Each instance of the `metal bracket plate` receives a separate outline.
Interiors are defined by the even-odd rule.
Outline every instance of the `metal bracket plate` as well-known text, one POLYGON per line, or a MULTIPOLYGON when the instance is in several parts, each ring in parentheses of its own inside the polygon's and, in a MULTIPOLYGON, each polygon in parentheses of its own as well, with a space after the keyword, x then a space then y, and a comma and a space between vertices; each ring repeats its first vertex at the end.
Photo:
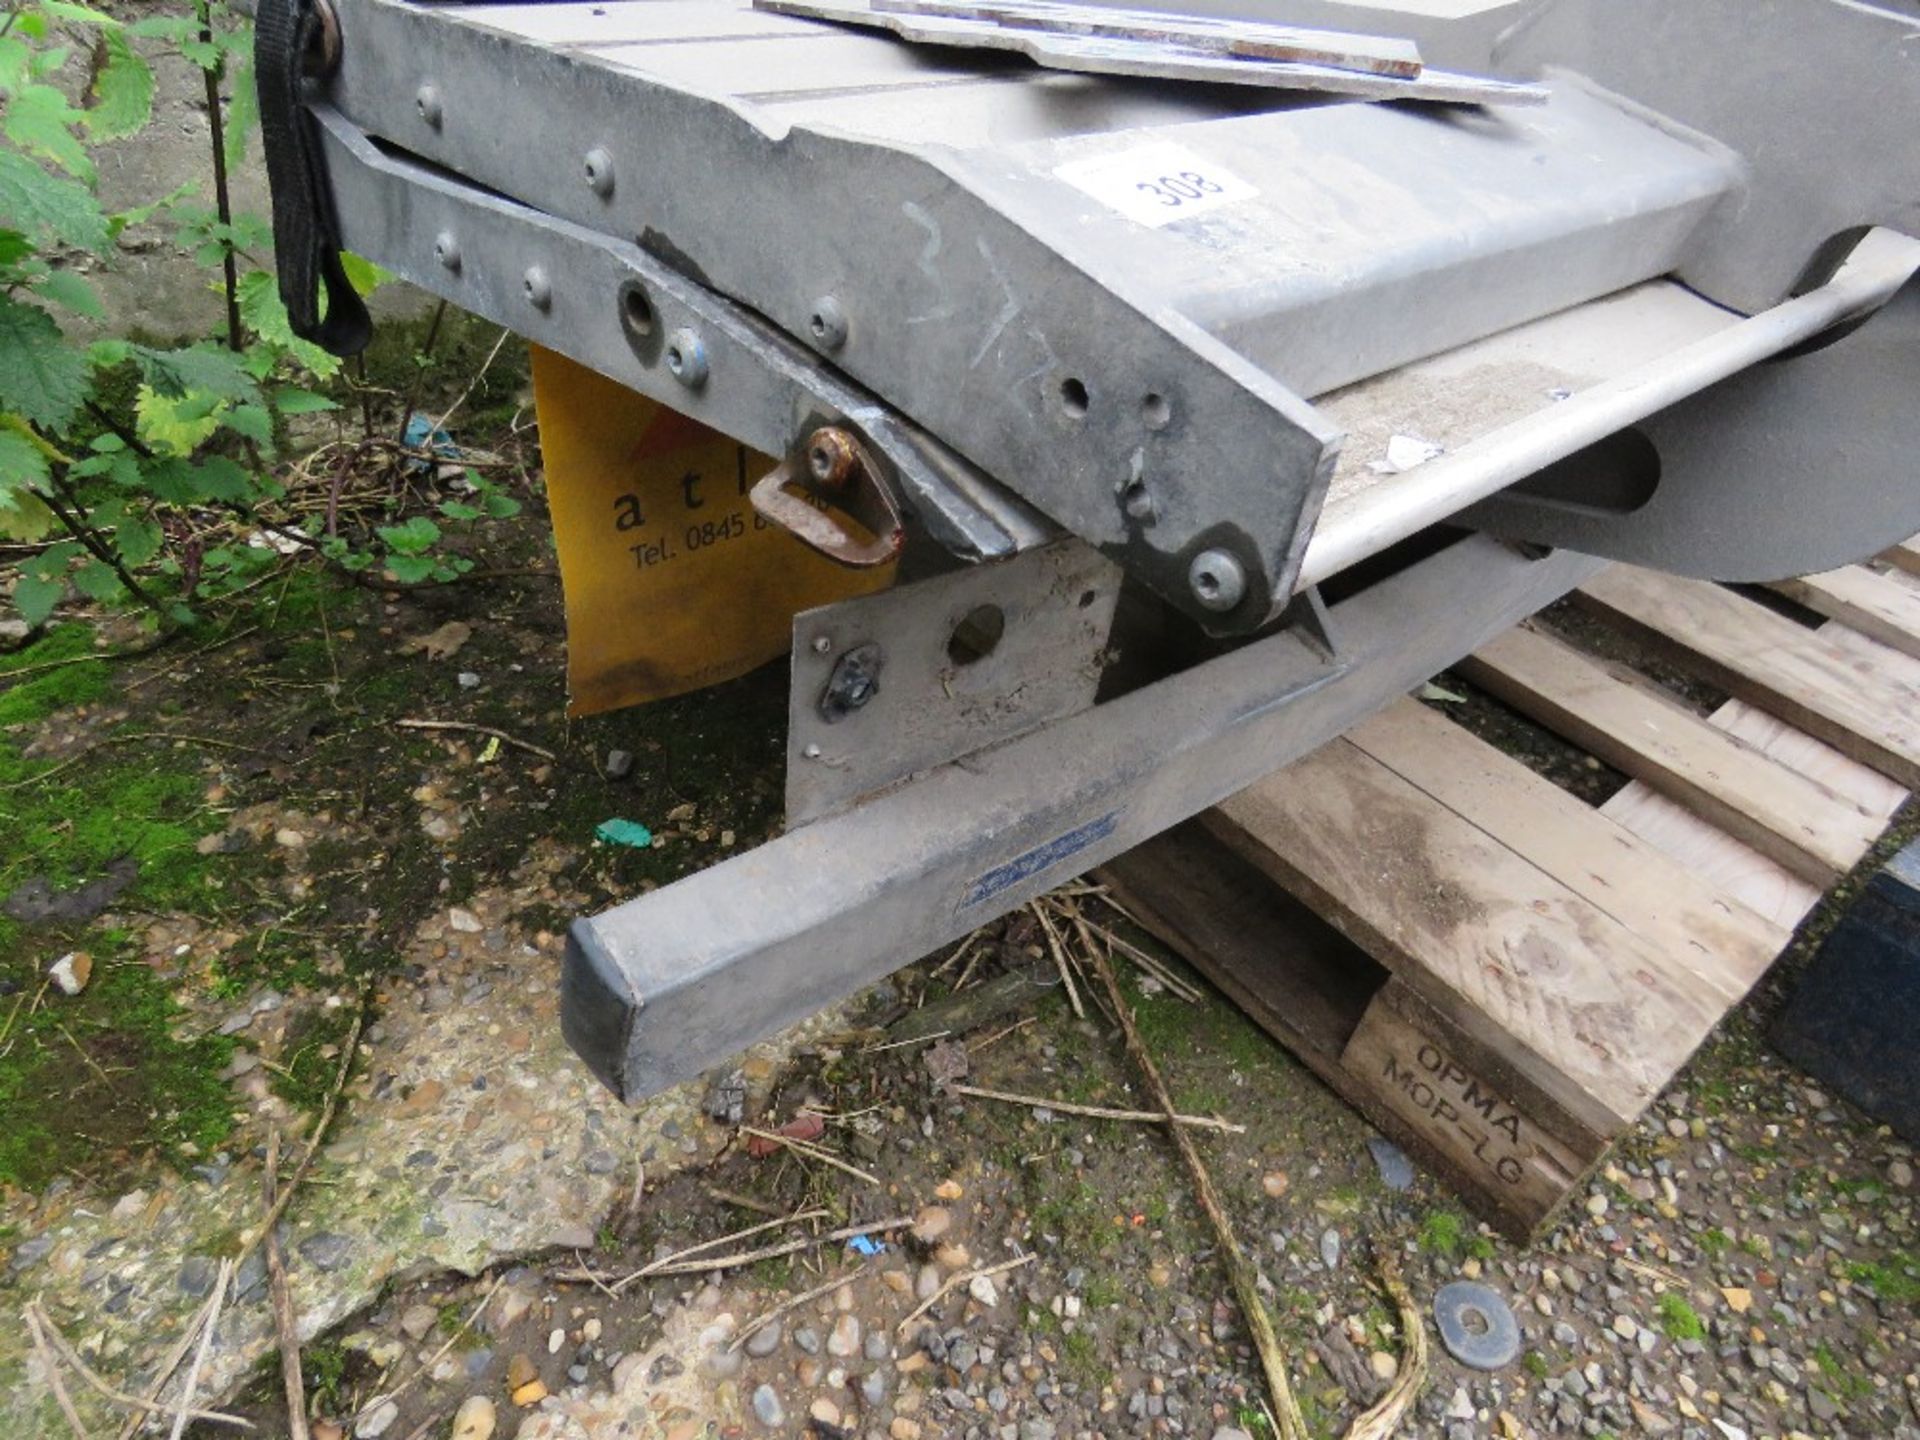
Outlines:
POLYGON ((997 564, 958 570, 886 592, 804 612, 795 618, 788 742, 787 816, 790 827, 818 820, 896 782, 1085 709, 1093 703, 1120 585, 1119 569, 1086 546, 1069 539, 997 564), (870 683, 855 706, 823 703, 846 656, 865 650, 870 683))

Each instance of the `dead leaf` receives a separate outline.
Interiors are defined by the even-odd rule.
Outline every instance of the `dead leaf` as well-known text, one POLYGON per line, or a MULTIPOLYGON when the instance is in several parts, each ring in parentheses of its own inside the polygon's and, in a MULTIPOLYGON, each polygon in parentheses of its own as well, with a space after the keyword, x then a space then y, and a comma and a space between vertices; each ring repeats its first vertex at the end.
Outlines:
POLYGON ((423 653, 431 660, 450 658, 456 654, 472 636, 472 628, 464 622, 452 619, 425 635, 412 637, 402 643, 397 652, 401 656, 423 653))
MULTIPOLYGON (((825 1122, 821 1116, 812 1112, 802 1112, 794 1119, 779 1127, 773 1133, 784 1138, 804 1142, 817 1141, 825 1133, 825 1122)), ((775 1141, 757 1136, 749 1136, 746 1146, 748 1154, 756 1158, 763 1158, 784 1148, 775 1141)))

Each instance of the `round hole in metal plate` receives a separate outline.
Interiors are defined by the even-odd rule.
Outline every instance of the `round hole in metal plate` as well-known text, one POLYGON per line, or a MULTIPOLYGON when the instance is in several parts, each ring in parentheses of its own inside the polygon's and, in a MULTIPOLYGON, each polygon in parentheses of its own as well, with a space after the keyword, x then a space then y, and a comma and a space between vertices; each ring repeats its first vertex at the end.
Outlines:
POLYGON ((946 647, 949 659, 957 666, 968 666, 983 660, 995 651, 1005 632, 1005 615, 999 606, 984 604, 975 607, 960 619, 951 633, 946 647))
POLYGON ((1059 392, 1063 408, 1070 417, 1077 419, 1086 416, 1090 402, 1090 396, 1085 382, 1077 377, 1068 377, 1061 382, 1059 392))

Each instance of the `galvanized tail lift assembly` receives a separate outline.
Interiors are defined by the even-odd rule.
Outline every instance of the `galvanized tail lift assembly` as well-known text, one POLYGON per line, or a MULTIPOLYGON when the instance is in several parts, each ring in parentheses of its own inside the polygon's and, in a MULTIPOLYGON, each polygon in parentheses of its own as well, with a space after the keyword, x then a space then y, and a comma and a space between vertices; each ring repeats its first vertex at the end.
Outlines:
POLYGON ((261 0, 259 69, 284 293, 296 325, 346 349, 366 330, 336 256, 343 247, 780 460, 753 490, 759 514, 850 566, 900 558, 895 588, 799 614, 793 632, 786 832, 778 839, 573 926, 562 986, 565 1033, 596 1074, 629 1101, 681 1080, 1207 806, 1321 743, 1615 559, 1716 580, 1765 580, 1854 561, 1920 529, 1920 9, 1910 0, 1192 0, 1177 14, 1043 0, 598 0, 506 4, 261 0))

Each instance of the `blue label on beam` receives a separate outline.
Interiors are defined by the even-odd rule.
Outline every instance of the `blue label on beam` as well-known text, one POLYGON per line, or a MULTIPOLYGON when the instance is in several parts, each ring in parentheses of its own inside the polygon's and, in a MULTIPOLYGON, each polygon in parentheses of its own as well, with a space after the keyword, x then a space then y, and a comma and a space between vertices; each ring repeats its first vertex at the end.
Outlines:
POLYGON ((1062 834, 983 874, 969 887, 957 909, 968 908, 1024 881, 1063 860, 1076 854, 1113 833, 1120 812, 1116 810, 1062 834))

